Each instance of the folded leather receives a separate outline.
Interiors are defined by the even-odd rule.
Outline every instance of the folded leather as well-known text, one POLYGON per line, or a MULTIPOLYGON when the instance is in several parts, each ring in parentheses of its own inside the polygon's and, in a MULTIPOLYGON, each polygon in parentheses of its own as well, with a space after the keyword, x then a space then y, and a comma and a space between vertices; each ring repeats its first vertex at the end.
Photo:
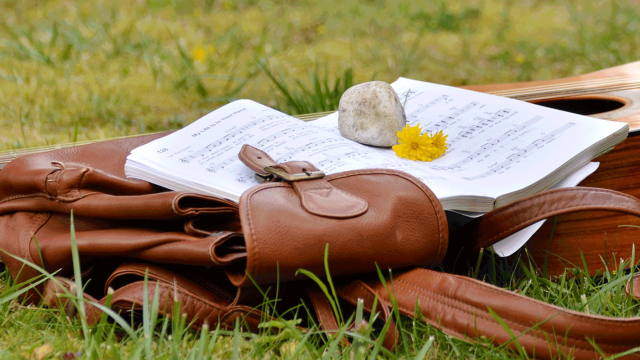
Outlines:
MULTIPOLYGON (((145 303, 145 290, 149 302, 157 296, 159 314, 172 319, 174 315, 173 310, 176 305, 180 306, 179 316, 184 316, 192 328, 199 329, 206 325, 214 327, 218 325, 223 329, 233 329, 238 319, 242 327, 252 331, 257 331, 259 322, 270 317, 253 307, 235 303, 236 294, 228 288, 220 287, 213 281, 198 284, 189 278, 161 267, 140 263, 127 263, 118 267, 106 281, 103 298, 97 299, 84 292, 85 311, 89 325, 96 325, 103 313, 97 305, 106 306, 108 301, 109 307, 119 312, 141 311, 145 303), (148 279, 145 287, 145 275, 148 279)), ((43 299, 46 305, 56 308, 63 307, 69 317, 77 314, 75 307, 68 302, 69 297, 75 296, 75 284, 72 280, 59 276, 48 282, 44 290, 43 299)))
MULTIPOLYGON (((0 173, 0 238, 2 251, 0 257, 14 276, 20 273, 19 282, 39 275, 36 271, 27 266, 20 259, 43 266, 50 272, 60 271, 59 275, 70 275, 71 251, 69 214, 73 211, 76 234, 82 264, 89 264, 95 259, 120 257, 167 263, 197 264, 210 267, 233 261, 227 257, 219 260, 213 253, 213 245, 220 240, 242 237, 237 204, 228 200, 195 194, 165 191, 149 183, 124 177, 124 164, 126 156, 132 149, 162 135, 155 135, 122 139, 21 157, 7 165, 0 173)), ((30 300, 36 302, 41 297, 38 292, 32 290, 30 300)))

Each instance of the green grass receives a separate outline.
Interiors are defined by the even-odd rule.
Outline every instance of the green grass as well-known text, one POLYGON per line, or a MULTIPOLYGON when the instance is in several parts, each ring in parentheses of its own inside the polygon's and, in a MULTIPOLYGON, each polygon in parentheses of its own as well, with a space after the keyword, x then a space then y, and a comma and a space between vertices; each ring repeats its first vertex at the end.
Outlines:
MULTIPOLYGON (((341 2, 225 0, 159 0, 95 2, 8 0, 0 2, 0 150, 112 137, 179 128, 233 99, 249 98, 294 114, 335 109, 341 93, 353 84, 374 79, 390 82, 401 76, 453 85, 464 85, 550 79, 584 73, 640 59, 637 38, 640 26, 640 7, 637 1, 479 1, 475 0, 419 2, 414 1, 346 0, 341 2)), ((488 345, 485 339, 476 344, 453 338, 419 321, 401 318, 403 341, 394 353, 385 353, 371 328, 349 333, 344 326, 340 334, 354 341, 347 349, 340 346, 341 336, 327 340, 316 327, 300 331, 284 319, 277 325, 287 327, 277 335, 243 333, 240 329, 192 331, 182 322, 153 318, 154 299, 149 299, 141 327, 125 331, 127 320, 120 325, 105 321, 94 328, 77 319, 68 319, 62 309, 26 306, 18 300, 19 290, 5 271, 0 290, 0 358, 84 358, 146 359, 257 358, 417 358, 509 358, 521 355, 488 345)), ((498 259, 485 255, 470 275, 537 299, 579 311, 618 317, 639 316, 638 305, 623 294, 629 273, 612 269, 595 278, 578 268, 552 280, 520 259, 498 259)), ((348 323, 366 315, 356 313, 348 323)), ((78 302, 78 294, 70 294, 78 302)))
POLYGON ((475 0, 419 2, 411 1, 347 0, 335 3, 310 1, 200 0, 181 1, 165 0, 75 2, 71 1, 5 0, 0 7, 0 150, 119 136, 179 128, 233 99, 249 98, 294 114, 335 108, 338 96, 349 85, 373 79, 390 82, 401 76, 453 85, 478 84, 548 79, 584 73, 639 59, 637 40, 640 12, 637 1, 481 1, 475 0))
MULTIPOLYGON (((415 319, 393 316, 401 331, 400 342, 393 353, 383 349, 380 335, 387 331, 386 327, 374 331, 374 317, 364 313, 360 303, 353 314, 345 313, 338 333, 328 336, 312 324, 307 328, 297 327, 301 320, 308 321, 303 306, 287 315, 278 315, 270 300, 266 300, 262 309, 266 312, 267 306, 277 319, 262 324, 259 334, 242 332, 239 321, 234 328, 225 330, 206 327, 197 332, 188 328, 186 319, 182 317, 179 304, 171 311, 174 321, 156 316, 159 305, 158 297, 145 297, 143 310, 138 313, 137 327, 130 327, 127 315, 108 312, 96 326, 88 326, 83 317, 68 318, 63 308, 50 309, 39 306, 24 306, 17 296, 26 289, 14 284, 5 271, 0 292, 0 323, 4 331, 0 335, 0 356, 4 359, 20 358, 41 359, 67 358, 98 359, 215 359, 219 358, 242 359, 266 358, 275 359, 305 358, 318 359, 421 359, 425 357, 438 359, 451 358, 527 358, 525 354, 490 345, 487 339, 471 342, 447 336, 437 329, 422 323, 418 314, 415 319), (348 339, 350 343, 344 346, 343 339, 348 339), (354 329, 350 327, 354 323, 359 325, 354 329)), ((579 268, 573 269, 553 281, 543 276, 520 258, 498 259, 485 255, 473 275, 527 296, 586 313, 618 317, 640 316, 637 302, 625 295, 624 288, 627 280, 634 275, 628 271, 607 271, 595 278, 579 268)), ((82 281, 77 277, 75 289, 66 295, 70 302, 82 313, 82 281)), ((329 299, 335 299, 332 282, 315 279, 329 299)), ((43 275, 27 286, 33 287, 43 280, 56 281, 53 276, 35 265, 25 263, 38 269, 43 275)), ((74 273, 81 274, 73 230, 72 241, 74 273)), ((148 281, 144 285, 154 287, 154 282, 148 281)), ((620 268, 627 268, 629 263, 623 263, 620 268)))

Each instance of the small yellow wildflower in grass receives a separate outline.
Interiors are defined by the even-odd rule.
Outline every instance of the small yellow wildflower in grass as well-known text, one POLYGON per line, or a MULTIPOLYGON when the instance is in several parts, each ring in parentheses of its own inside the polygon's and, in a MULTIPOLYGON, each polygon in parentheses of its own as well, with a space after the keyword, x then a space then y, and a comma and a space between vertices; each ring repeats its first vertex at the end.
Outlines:
POLYGON ((198 46, 196 46, 193 51, 192 55, 192 59, 195 61, 202 63, 203 63, 207 55, 207 54, 206 50, 202 47, 198 46))
POLYGON ((446 140, 447 136, 440 131, 432 136, 427 133, 421 135, 421 130, 419 125, 415 126, 405 125, 407 126, 397 133, 399 144, 391 147, 397 156, 413 160, 417 160, 430 162, 434 159, 444 155, 448 147, 446 140))
POLYGON ((204 63, 209 55, 213 54, 213 53, 215 49, 212 45, 210 45, 206 48, 200 46, 196 46, 193 50, 192 54, 192 58, 195 62, 204 63))

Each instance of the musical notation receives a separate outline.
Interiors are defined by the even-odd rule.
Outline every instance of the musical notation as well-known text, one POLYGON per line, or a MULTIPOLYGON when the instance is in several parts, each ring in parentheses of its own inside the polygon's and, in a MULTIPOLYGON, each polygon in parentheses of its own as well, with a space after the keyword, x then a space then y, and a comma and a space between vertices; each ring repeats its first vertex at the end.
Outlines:
POLYGON ((506 132, 489 142, 484 144, 459 161, 448 166, 434 166, 433 168, 437 170, 452 170, 461 168, 475 159, 486 153, 502 143, 524 131, 530 126, 531 126, 543 118, 540 116, 535 116, 526 122, 506 132))
POLYGON ((221 162, 216 163, 216 164, 206 168, 206 172, 207 171, 211 173, 214 173, 220 170, 225 168, 225 167, 234 163, 239 160, 237 156, 232 156, 221 162))
POLYGON ((507 156, 505 160, 490 167, 490 169, 476 176, 466 177, 464 179, 472 181, 488 177, 492 175, 500 172, 534 152, 536 150, 555 140, 558 136, 558 135, 567 130, 575 125, 575 123, 567 123, 542 137, 535 140, 524 147, 519 149, 518 151, 507 156))
POLYGON ((226 135, 211 142, 206 146, 179 159, 183 163, 189 163, 194 160, 214 151, 217 148, 231 141, 235 138, 239 138, 246 131, 265 122, 281 118, 287 115, 282 114, 280 115, 270 115, 259 118, 231 131, 226 135))
POLYGON ((417 108, 410 112, 407 116, 407 121, 412 125, 420 120, 420 115, 430 108, 442 102, 447 100, 449 97, 446 95, 442 95, 428 102, 423 104, 419 104, 417 108))
POLYGON ((339 142, 343 142, 343 140, 339 138, 327 138, 329 139, 324 139, 313 141, 311 142, 290 150, 286 153, 281 156, 276 160, 279 162, 283 162, 291 160, 293 156, 294 156, 304 151, 307 151, 319 146, 327 144, 339 142))
POLYGON ((412 89, 409 89, 398 93, 399 100, 404 104, 411 102, 420 94, 418 92, 412 89))
POLYGON ((440 120, 430 125, 426 132, 434 133, 438 132, 444 129, 449 128, 459 122, 459 117, 464 114, 470 111, 481 103, 478 102, 472 102, 458 109, 453 112, 443 116, 440 120))
POLYGON ((500 109, 488 117, 476 117, 477 123, 464 129, 456 134, 457 135, 451 137, 450 144, 453 144, 461 140, 465 140, 470 139, 481 132, 498 124, 504 119, 508 117, 509 115, 514 113, 514 111, 510 109, 500 109))
POLYGON ((294 133, 295 132, 303 128, 302 126, 297 126, 289 128, 288 128, 271 135, 264 138, 257 143, 260 146, 265 146, 269 143, 278 139, 288 134, 294 133))

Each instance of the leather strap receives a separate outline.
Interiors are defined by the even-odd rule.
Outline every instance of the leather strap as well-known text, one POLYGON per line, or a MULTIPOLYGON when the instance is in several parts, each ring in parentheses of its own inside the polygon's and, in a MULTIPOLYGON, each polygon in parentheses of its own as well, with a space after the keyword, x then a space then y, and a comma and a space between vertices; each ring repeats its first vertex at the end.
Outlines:
POLYGON ((276 165, 276 161, 271 158, 267 153, 252 146, 244 144, 238 155, 240 160, 248 167, 258 174, 264 177, 269 175, 264 169, 265 167, 276 165))
POLYGON ((338 295, 353 306, 357 307, 358 301, 362 301, 364 310, 371 314, 376 309, 384 322, 389 322, 390 324, 383 340, 383 346, 390 350, 394 349, 399 339, 399 332, 391 311, 391 307, 385 306, 385 302, 378 298, 376 290, 373 289, 363 281, 357 280, 346 285, 340 286, 337 290, 338 295))
POLYGON ((635 348, 639 346, 640 318, 612 318, 587 314, 562 308, 533 299, 467 277, 418 268, 395 276, 387 285, 390 291, 379 280, 369 284, 385 302, 391 303, 391 296, 395 297, 401 314, 414 317, 417 303, 426 322, 450 335, 473 340, 485 337, 497 345, 506 345, 515 350, 519 346, 529 354, 537 358, 548 359, 564 355, 578 359, 600 358, 590 341, 592 341, 607 354, 612 354, 635 348), (498 318, 510 328, 511 334, 499 323, 498 318))
POLYGON ((551 190, 528 197, 494 210, 467 224, 453 234, 450 240, 452 245, 478 251, 482 248, 490 246, 502 239, 520 230, 541 220, 564 214, 585 211, 610 211, 640 216, 640 200, 632 196, 612 190, 598 188, 580 187, 575 187, 551 190))
MULTIPOLYGON (((640 318, 613 318, 591 315, 565 309, 520 295, 467 277, 417 268, 395 276, 387 286, 377 281, 370 284, 385 302, 390 304, 392 295, 396 299, 401 313, 408 316, 414 316, 417 303, 426 322, 453 336, 472 339, 487 337, 496 345, 506 344, 515 350, 520 346, 529 354, 538 358, 553 358, 559 355, 569 355, 579 359, 589 359, 599 357, 591 342, 595 343, 608 355, 639 347, 640 318), (504 322, 510 330, 510 334, 497 319, 504 322)), ((613 190, 578 187, 552 190, 528 197, 497 209, 466 225, 452 236, 452 246, 476 250, 489 246, 529 225, 553 216, 580 211, 611 211, 640 216, 640 199, 613 190)), ((637 277, 629 281, 637 282, 637 277)))
MULTIPOLYGON (((392 352, 394 350, 399 338, 399 332, 391 312, 391 307, 385 302, 378 299, 376 291, 370 287, 365 282, 357 280, 337 287, 337 293, 340 298, 355 307, 357 307, 358 302, 362 301, 364 310, 370 315, 374 310, 383 322, 389 322, 388 330, 384 335, 383 342, 383 346, 392 352)), ((321 328, 330 333, 337 333, 340 327, 332 308, 325 294, 317 288, 312 285, 306 288, 306 292, 311 301, 321 328)), ((353 323, 349 330, 353 331, 362 324, 353 323)), ((342 344, 348 346, 348 341, 344 338, 342 344)), ((372 326, 372 324, 365 324, 365 326, 372 326)), ((365 322, 368 318, 362 320, 365 322)))

